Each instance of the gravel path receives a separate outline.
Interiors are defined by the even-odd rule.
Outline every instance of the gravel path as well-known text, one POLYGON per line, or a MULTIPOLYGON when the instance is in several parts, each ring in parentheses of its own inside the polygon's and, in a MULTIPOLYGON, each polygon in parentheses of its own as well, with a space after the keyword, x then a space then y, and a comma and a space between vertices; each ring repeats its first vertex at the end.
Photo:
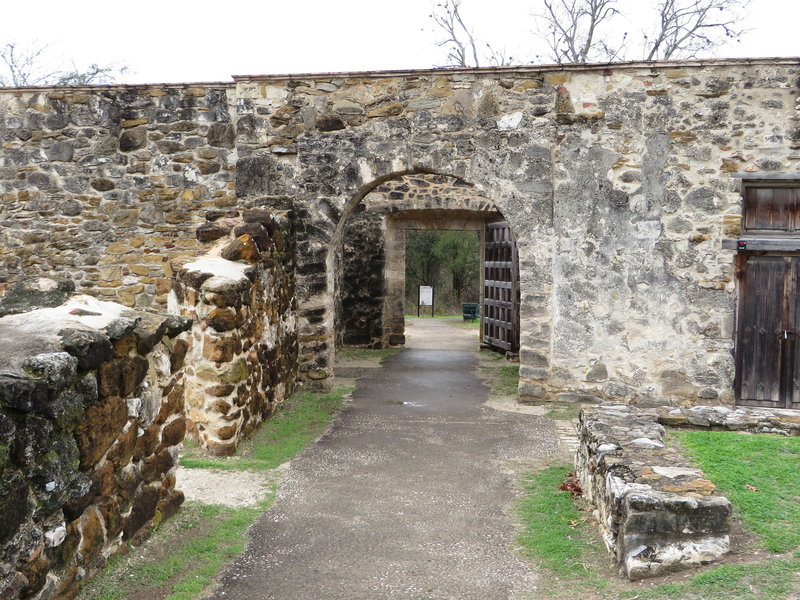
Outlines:
POLYGON ((223 574, 215 599, 348 600, 392 598, 487 600, 524 597, 536 590, 536 571, 513 553, 515 532, 513 509, 517 494, 509 460, 535 460, 561 451, 552 422, 538 415, 507 412, 486 407, 487 391, 474 374, 477 364, 475 331, 455 329, 438 320, 412 320, 408 348, 384 361, 384 367, 359 380, 353 400, 322 439, 295 459, 284 477, 274 506, 250 529, 251 541, 245 554, 223 574))

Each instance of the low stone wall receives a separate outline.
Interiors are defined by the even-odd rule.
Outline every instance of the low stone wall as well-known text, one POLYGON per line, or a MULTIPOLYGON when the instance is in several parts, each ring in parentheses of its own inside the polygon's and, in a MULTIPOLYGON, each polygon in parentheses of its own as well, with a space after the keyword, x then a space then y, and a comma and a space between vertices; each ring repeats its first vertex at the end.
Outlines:
POLYGON ((197 230, 197 238, 207 243, 205 255, 173 265, 177 277, 170 310, 192 318, 195 324, 189 335, 193 341, 187 359, 185 387, 187 416, 190 420, 190 435, 214 455, 232 455, 241 440, 254 430, 289 394, 297 377, 297 339, 295 319, 294 256, 291 240, 291 220, 287 213, 276 214, 259 210, 246 210, 241 213, 234 211, 214 211, 207 213, 208 222, 197 230))
POLYGON ((579 447, 576 459, 576 470, 586 499, 594 505, 605 543, 614 556, 622 574, 634 580, 716 560, 729 551, 731 504, 726 498, 714 495, 715 487, 700 470, 694 468, 675 450, 666 446, 663 441, 664 427, 657 422, 656 411, 644 411, 628 406, 611 405, 583 409, 579 419, 579 447))
MULTIPOLYGON (((174 465, 178 446, 184 438, 186 424, 183 414, 183 364, 188 344, 175 338, 191 324, 186 319, 128 309, 118 304, 103 302, 87 296, 77 296, 60 306, 0 317, 0 456, 0 598, 33 597, 72 598, 81 582, 102 567, 112 554, 126 550, 125 542, 139 543, 159 521, 174 512, 183 501, 183 493, 175 489, 174 465)), ((72 286, 41 279, 34 287, 44 305, 72 286)), ((7 305, 17 295, 10 290, 3 302, 7 305)))
POLYGON ((756 433, 771 433, 788 436, 800 436, 800 414, 795 410, 748 407, 738 407, 734 409, 721 406, 696 406, 682 408, 660 407, 642 411, 645 414, 650 415, 663 425, 678 427, 705 428, 756 433))

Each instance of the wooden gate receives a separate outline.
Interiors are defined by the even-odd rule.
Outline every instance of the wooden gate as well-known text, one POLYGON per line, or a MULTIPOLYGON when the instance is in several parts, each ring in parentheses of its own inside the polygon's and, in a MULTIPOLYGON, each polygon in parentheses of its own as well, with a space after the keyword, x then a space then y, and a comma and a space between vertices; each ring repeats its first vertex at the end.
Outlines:
POLYGON ((750 256, 744 255, 739 257, 739 301, 736 355, 736 380, 737 404, 744 405, 783 408, 800 408, 800 354, 797 350, 798 337, 796 330, 799 319, 798 292, 798 278, 800 274, 800 256, 750 256))
POLYGON ((481 323, 482 341, 494 349, 516 353, 519 349, 519 282, 518 259, 516 244, 507 221, 487 224, 485 230, 484 275, 484 293, 481 323))

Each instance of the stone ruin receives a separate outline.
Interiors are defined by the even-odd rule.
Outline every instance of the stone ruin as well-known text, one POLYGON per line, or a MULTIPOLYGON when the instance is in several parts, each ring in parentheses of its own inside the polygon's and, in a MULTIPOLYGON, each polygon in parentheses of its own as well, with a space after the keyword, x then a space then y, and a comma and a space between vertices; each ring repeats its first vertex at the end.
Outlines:
POLYGON ((790 436, 800 435, 800 416, 797 411, 756 408, 731 409, 717 406, 697 406, 689 408, 659 407, 644 409, 623 405, 600 405, 582 409, 578 425, 579 445, 575 460, 576 472, 586 499, 592 504, 604 540, 622 574, 632 581, 715 561, 730 550, 730 521, 732 506, 727 499, 716 494, 716 488, 699 469, 692 467, 682 455, 664 442, 664 426, 776 434, 790 436))
MULTIPOLYGON (((9 525, 0 525, 0 587, 27 596, 67 595, 125 541, 142 535, 180 502, 172 472, 175 448, 185 431, 214 453, 226 455, 282 402, 297 380, 324 386, 332 375, 336 348, 343 338, 377 346, 402 342, 404 229, 412 228, 478 228, 499 218, 510 221, 520 258, 520 398, 535 401, 608 401, 640 406, 668 405, 671 419, 698 418, 682 409, 699 404, 734 405, 736 308, 741 257, 735 241, 746 232, 742 198, 748 188, 800 188, 800 62, 796 59, 729 60, 245 77, 223 84, 0 89, 0 289, 7 312, 19 312, 25 278, 68 279, 80 295, 70 300, 62 284, 37 283, 41 309, 0 318, 3 347, 17 353, 0 371, 7 384, 0 393, 0 501, 16 498, 9 525), (36 322, 35 336, 17 331, 36 322)), ((641 423, 645 435, 620 439, 618 450, 585 456, 592 473, 609 473, 627 485, 700 481, 688 473, 651 469, 626 452, 641 438, 660 444, 658 432, 641 423)), ((630 575, 658 570, 636 537, 636 527, 650 519, 631 498, 623 519, 618 498, 604 512, 615 551, 630 575)), ((605 428, 586 421, 586 448, 604 447, 605 428)), ((586 475, 585 486, 596 499, 606 498, 606 478, 586 475)), ((723 521, 724 506, 715 504, 715 524, 723 521)))
POLYGON ((229 455, 291 392, 297 377, 297 345, 293 281, 294 257, 290 215, 253 211, 209 211, 206 225, 198 227, 197 238, 205 243, 201 256, 174 262, 175 281, 169 302, 170 314, 126 306, 75 293, 73 281, 39 278, 14 284, 0 301, 0 354, 5 358, 0 373, 0 584, 0 597, 72 598, 82 581, 103 567, 109 557, 142 540, 181 504, 184 495, 174 486, 177 451, 187 432, 212 454, 229 455))
POLYGON ((9 291, 0 307, 3 313, 26 306, 23 296, 32 296, 45 307, 0 318, 0 448, 0 595, 4 598, 29 597, 73 597, 83 579, 91 576, 128 542, 137 544, 162 520, 175 512, 183 500, 183 494, 175 488, 175 460, 187 426, 183 408, 183 371, 188 344, 178 337, 192 326, 190 319, 130 309, 88 296, 59 297, 70 283, 41 279, 9 291))

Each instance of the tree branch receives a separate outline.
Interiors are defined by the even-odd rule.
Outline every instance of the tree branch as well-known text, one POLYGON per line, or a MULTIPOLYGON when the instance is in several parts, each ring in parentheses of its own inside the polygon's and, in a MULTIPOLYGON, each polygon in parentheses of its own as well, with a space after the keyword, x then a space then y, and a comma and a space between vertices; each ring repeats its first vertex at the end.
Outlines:
POLYGON ((742 17, 739 11, 747 6, 750 0, 662 0, 658 7, 659 29, 651 41, 645 36, 645 60, 665 60, 673 57, 694 58, 700 53, 716 46, 722 37, 739 38, 746 30, 740 27, 742 17))
POLYGON ((477 50, 477 45, 473 32, 465 23, 459 11, 462 0, 445 0, 445 2, 436 4, 434 10, 430 15, 436 24, 448 37, 437 45, 448 48, 448 66, 465 67, 479 67, 480 63, 477 50), (472 55, 473 65, 469 63, 468 52, 472 55))

